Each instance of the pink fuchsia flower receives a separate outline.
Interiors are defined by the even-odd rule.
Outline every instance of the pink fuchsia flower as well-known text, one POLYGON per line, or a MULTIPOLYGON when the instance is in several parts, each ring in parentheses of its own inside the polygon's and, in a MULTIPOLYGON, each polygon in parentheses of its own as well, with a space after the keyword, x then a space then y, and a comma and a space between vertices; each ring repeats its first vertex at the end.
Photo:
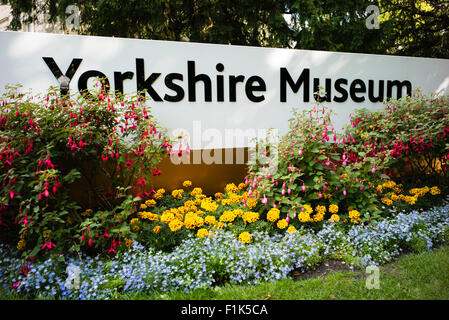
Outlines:
POLYGON ((265 193, 261 201, 261 202, 266 205, 268 200, 267 199, 265 195, 265 193))
POLYGON ((306 188, 304 182, 302 186, 302 191, 305 192, 306 188))
POLYGON ((53 242, 52 244, 51 238, 48 243, 45 241, 44 240, 44 244, 41 248, 42 251, 45 248, 51 249, 52 247, 56 247, 56 246, 53 242))
POLYGON ((25 218, 21 221, 19 222, 24 223, 25 228, 26 226, 29 222, 28 218, 26 215, 25 218))

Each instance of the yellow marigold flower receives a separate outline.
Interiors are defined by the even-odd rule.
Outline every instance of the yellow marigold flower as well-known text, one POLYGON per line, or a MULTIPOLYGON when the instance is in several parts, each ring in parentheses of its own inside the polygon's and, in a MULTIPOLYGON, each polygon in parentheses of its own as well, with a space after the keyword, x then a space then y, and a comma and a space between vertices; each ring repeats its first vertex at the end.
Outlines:
POLYGON ((140 209, 146 209, 147 207, 147 205, 145 204, 141 204, 140 207, 140 209))
POLYGON ((188 200, 184 202, 184 206, 188 208, 193 207, 191 206, 195 206, 195 202, 191 200, 188 200))
POLYGON ((182 222, 177 219, 173 219, 168 225, 171 231, 174 232, 175 232, 181 229, 183 225, 183 222, 182 222))
POLYGON ((383 182, 383 186, 382 184, 383 188, 387 188, 391 189, 395 187, 396 185, 396 183, 394 181, 390 180, 388 181, 384 183, 383 182))
POLYGON ((313 216, 313 220, 316 222, 319 222, 323 220, 324 218, 324 213, 318 212, 313 216))
POLYGON ((317 213, 321 214, 325 215, 324 214, 326 211, 326 207, 321 205, 317 205, 315 209, 317 213))
POLYGON ((182 193, 185 191, 182 189, 175 189, 177 190, 173 190, 172 193, 172 197, 176 199, 182 199, 183 195, 182 197, 182 193))
POLYGON ((253 209, 257 204, 258 200, 254 198, 251 198, 247 200, 246 204, 249 209, 253 209))
POLYGON ((286 219, 282 219, 277 222, 277 227, 280 229, 285 229, 288 225, 288 221, 287 223, 286 219))
POLYGON ((245 188, 246 186, 246 184, 245 183, 241 183, 238 185, 238 189, 241 190, 245 188))
POLYGON ((298 215, 298 220, 303 223, 310 222, 314 221, 313 220, 310 216, 310 215, 309 211, 301 211, 298 215))
POLYGON ((132 225, 132 229, 133 231, 137 231, 141 228, 137 225, 132 225))
POLYGON ((154 199, 150 199, 145 202, 145 203, 148 207, 152 207, 152 206, 156 205, 156 201, 154 199))
POLYGON ((202 189, 198 187, 196 187, 191 191, 190 195, 191 193, 191 196, 195 196, 203 194, 202 193, 202 189))
POLYGON ((243 222, 244 221, 246 223, 251 223, 257 221, 259 218, 259 213, 250 211, 246 212, 242 215, 243 222))
POLYGON ((268 211, 267 216, 267 220, 273 222, 277 221, 279 219, 280 215, 280 210, 276 208, 272 208, 268 211))
POLYGON ((124 241, 125 239, 125 244, 127 248, 128 246, 128 248, 133 244, 133 240, 125 238, 124 241))
POLYGON ((394 193, 391 195, 391 200, 394 201, 395 201, 399 200, 399 196, 394 193))
POLYGON ((337 222, 340 220, 340 216, 336 214, 332 214, 329 220, 332 222, 336 223, 337 222))
POLYGON ((161 228, 161 226, 156 226, 153 228, 153 232, 156 234, 158 234, 160 232, 161 228))
POLYGON ((290 234, 295 232, 296 230, 297 229, 293 226, 289 226, 287 230, 288 234, 289 232, 290 234))
POLYGON ((252 238, 250 234, 249 233, 249 232, 244 231, 246 232, 243 232, 239 235, 239 239, 241 242, 246 244, 251 242, 251 238, 252 238))
POLYGON ((165 193, 165 189, 163 188, 161 188, 157 190, 156 193, 159 193, 163 195, 165 193))
POLYGON ((215 225, 216 228, 221 230, 223 228, 224 224, 225 223, 219 222, 218 221, 215 225))
POLYGON ((51 231, 47 230, 43 232, 43 237, 46 238, 50 237, 50 232, 51 231))
POLYGON ((209 234, 209 231, 206 229, 202 228, 198 230, 197 233, 197 237, 200 238, 206 236, 210 235, 209 234))
POLYGON ((192 186, 192 182, 189 180, 187 180, 183 182, 182 185, 187 188, 191 186, 192 186))
POLYGON ((209 215, 204 218, 204 222, 209 225, 214 225, 216 223, 216 219, 215 216, 209 215))
POLYGON ((214 197, 217 199, 221 199, 223 197, 223 193, 219 192, 215 193, 214 197))
POLYGON ((218 206, 218 205, 215 201, 211 201, 211 199, 209 198, 205 199, 203 199, 201 203, 201 208, 205 210, 210 212, 214 212, 217 210, 218 206))
POLYGON ((21 251, 21 250, 25 249, 26 245, 26 241, 23 239, 19 240, 19 241, 17 245, 17 249, 21 251))
POLYGON ((393 201, 386 197, 382 198, 381 201, 385 204, 389 206, 392 205, 393 201))
POLYGON ((130 239, 127 238, 124 239, 125 241, 126 248, 127 246, 128 248, 132 245, 134 241, 130 239))
POLYGON ((238 216, 242 216, 244 212, 242 209, 234 209, 233 212, 238 216))
POLYGON ((227 194, 228 193, 234 193, 238 191, 238 187, 233 183, 229 183, 231 184, 227 184, 225 188, 227 194))
POLYGON ((139 219, 137 218, 133 218, 130 220, 130 224, 135 224, 139 223, 139 219))
POLYGON ((173 220, 175 219, 174 213, 173 213, 166 209, 160 218, 161 222, 167 223, 168 224, 173 220))
POLYGON ((177 219, 181 221, 184 219, 184 215, 178 212, 176 213, 174 213, 175 219, 177 219))
POLYGON ((184 214, 189 211, 189 208, 185 206, 181 206, 177 208, 177 212, 181 213, 179 214, 184 214))
POLYGON ((441 193, 440 189, 436 186, 433 186, 430 190, 431 195, 437 195, 441 193))
POLYGON ((220 216, 219 221, 224 222, 233 222, 237 216, 237 214, 232 211, 224 211, 222 215, 220 216))
POLYGON ((329 206, 329 212, 335 214, 336 212, 337 214, 339 209, 338 205, 332 204, 330 205, 329 206))
POLYGON ((349 217, 351 221, 351 222, 356 223, 359 221, 360 221, 360 213, 356 210, 353 210, 349 211, 349 217))
POLYGON ((163 194, 158 192, 157 192, 152 196, 157 200, 158 200, 162 198, 163 196, 163 194))
POLYGON ((193 215, 185 216, 184 225, 187 229, 194 229, 198 227, 200 227, 204 225, 204 220, 203 218, 198 216, 195 214, 193 215))
POLYGON ((305 213, 310 215, 311 214, 313 213, 313 208, 309 205, 307 204, 303 206, 305 213))

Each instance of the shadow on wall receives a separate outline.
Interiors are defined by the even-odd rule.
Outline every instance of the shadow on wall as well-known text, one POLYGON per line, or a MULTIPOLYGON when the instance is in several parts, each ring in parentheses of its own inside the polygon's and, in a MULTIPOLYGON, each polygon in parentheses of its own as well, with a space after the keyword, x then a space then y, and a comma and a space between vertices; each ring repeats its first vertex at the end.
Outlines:
MULTIPOLYGON (((193 184, 189 190, 194 187, 198 187, 202 188, 204 194, 212 196, 217 192, 224 192, 225 185, 232 182, 238 184, 244 181, 247 172, 248 148, 235 148, 233 149, 193 150, 188 154, 184 152, 180 158, 177 154, 171 157, 166 156, 156 168, 162 172, 160 175, 153 176, 150 172, 147 180, 149 180, 146 190, 148 193, 153 187, 156 191, 159 188, 164 188, 168 194, 173 190, 183 188, 182 182, 189 179, 193 184)), ((88 184, 86 178, 72 185, 71 198, 80 205, 87 208, 93 208, 97 206, 92 195, 92 189, 88 184)), ((99 197, 111 202, 112 198, 104 196, 105 192, 110 189, 109 180, 103 173, 91 180, 99 197)))
POLYGON ((182 188, 182 182, 186 180, 192 181, 194 187, 201 187, 206 195, 212 195, 217 192, 224 192, 225 185, 232 182, 237 184, 243 182, 247 173, 247 167, 245 163, 248 161, 248 148, 236 148, 232 149, 193 150, 188 154, 184 153, 180 159, 177 155, 173 155, 172 158, 167 157, 160 163, 158 169, 162 171, 161 175, 152 177, 152 182, 155 188, 165 188, 167 192, 176 189, 182 188))

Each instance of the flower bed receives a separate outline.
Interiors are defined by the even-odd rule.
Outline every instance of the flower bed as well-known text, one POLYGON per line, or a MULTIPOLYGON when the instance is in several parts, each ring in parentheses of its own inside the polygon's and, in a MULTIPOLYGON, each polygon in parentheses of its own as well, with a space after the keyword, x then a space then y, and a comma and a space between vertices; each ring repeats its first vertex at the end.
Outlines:
POLYGON ((15 287, 18 292, 31 296, 54 297, 65 299, 105 299, 113 297, 118 292, 149 292, 155 290, 168 291, 181 289, 187 291, 199 288, 205 288, 226 283, 243 284, 252 284, 289 278, 293 270, 298 269, 304 271, 311 270, 327 258, 343 258, 350 266, 359 267, 383 264, 397 257, 404 251, 419 252, 431 248, 436 244, 449 239, 449 203, 425 212, 413 211, 407 214, 399 213, 392 218, 381 219, 376 226, 352 225, 348 231, 339 225, 328 221, 318 233, 301 227, 293 233, 276 234, 271 236, 263 232, 254 232, 251 244, 245 244, 240 241, 229 231, 219 230, 213 235, 199 238, 191 234, 171 252, 165 252, 147 249, 135 242, 128 251, 122 253, 111 260, 106 260, 83 255, 78 258, 59 256, 52 256, 41 262, 28 262, 23 264, 17 251, 4 245, 0 246, 1 257, 0 268, 0 277, 5 288, 15 287), (77 265, 80 269, 80 288, 71 290, 66 287, 67 274, 65 268, 69 265, 77 265))

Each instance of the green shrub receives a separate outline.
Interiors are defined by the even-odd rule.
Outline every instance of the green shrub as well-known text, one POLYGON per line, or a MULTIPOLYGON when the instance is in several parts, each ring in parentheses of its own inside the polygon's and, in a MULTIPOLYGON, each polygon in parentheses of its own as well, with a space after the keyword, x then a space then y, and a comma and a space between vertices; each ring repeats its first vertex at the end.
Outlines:
POLYGON ((141 96, 115 96, 92 90, 90 97, 95 99, 88 100, 82 96, 62 97, 53 87, 43 96, 20 93, 17 87, 9 87, 0 99, 0 203, 0 229, 5 241, 14 241, 27 258, 41 253, 75 251, 83 248, 94 251, 103 250, 113 253, 120 247, 125 236, 129 236, 128 216, 134 211, 147 186, 148 173, 152 171, 170 146, 165 132, 157 124, 141 96), (72 196, 82 194, 87 200, 87 206, 74 200, 72 196))

